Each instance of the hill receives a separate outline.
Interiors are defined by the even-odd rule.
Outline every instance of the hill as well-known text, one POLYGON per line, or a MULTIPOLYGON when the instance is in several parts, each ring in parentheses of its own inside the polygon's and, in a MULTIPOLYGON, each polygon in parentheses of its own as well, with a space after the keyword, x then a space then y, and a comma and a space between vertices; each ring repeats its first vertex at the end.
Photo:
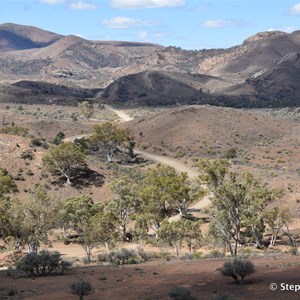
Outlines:
POLYGON ((125 76, 118 79, 108 86, 103 92, 102 97, 106 98, 109 102, 122 103, 133 105, 171 105, 177 103, 208 103, 211 101, 212 97, 208 94, 209 88, 216 88, 221 85, 227 85, 226 81, 219 78, 202 74, 180 73, 161 71, 154 71, 145 71, 135 74, 125 76))
POLYGON ((149 152, 177 158, 187 162, 196 157, 203 157, 212 158, 233 156, 234 168, 240 170, 248 170, 255 174, 274 187, 289 191, 285 194, 284 201, 295 208, 294 213, 298 214, 296 198, 300 195, 300 189, 298 183, 299 177, 298 173, 300 168, 299 164, 300 156, 297 148, 300 143, 300 126, 299 122, 274 117, 237 109, 195 105, 168 109, 141 117, 125 124, 134 132, 137 142, 137 147, 149 152))
POLYGON ((64 36, 58 34, 43 30, 36 27, 30 26, 24 26, 10 23, 0 24, 0 52, 12 51, 28 49, 38 48, 46 46, 51 44, 59 39, 64 36))
POLYGON ((271 106, 276 107, 299 104, 298 95, 299 91, 298 86, 300 71, 297 61, 300 38, 299 31, 290 34, 277 31, 259 33, 245 40, 241 45, 226 49, 218 49, 194 51, 188 51, 172 47, 168 47, 154 52, 145 60, 144 65, 135 66, 139 69, 146 69, 159 79, 168 73, 168 78, 174 80, 174 85, 178 82, 189 85, 189 92, 178 92, 171 89, 169 94, 164 93, 159 86, 152 91, 145 91, 145 87, 141 82, 145 81, 145 73, 139 72, 135 76, 127 75, 114 82, 106 90, 109 101, 116 99, 120 102, 138 103, 142 105, 146 102, 153 105, 183 102, 191 104, 196 103, 200 104, 207 103, 218 105, 238 107, 266 107, 271 106), (147 93, 148 98, 140 99, 136 97, 141 90, 147 93), (129 97, 123 95, 121 91, 128 91, 129 97), (188 76, 194 80, 186 80, 188 76), (116 97, 109 97, 112 93, 116 97), (186 99, 177 101, 182 97, 186 99), (202 94, 198 95, 200 89, 202 94), (208 78, 204 82, 203 78, 208 78))
MULTIPOLYGON (((118 41, 90 41, 77 36, 64 36, 33 27, 7 23, 0 25, 1 79, 2 89, 9 84, 13 84, 18 81, 40 81, 63 85, 73 88, 78 87, 97 91, 92 96, 103 102, 116 102, 128 105, 161 105, 181 103, 211 104, 224 106, 245 107, 260 107, 298 105, 299 84, 300 72, 298 60, 300 41, 300 30, 289 34, 280 31, 262 32, 248 38, 240 45, 225 49, 184 50, 176 47, 163 47, 155 44, 118 41), (99 94, 99 89, 106 90, 99 94)), ((8 88, 0 97, 4 101, 12 101, 7 96, 13 88, 8 88)))

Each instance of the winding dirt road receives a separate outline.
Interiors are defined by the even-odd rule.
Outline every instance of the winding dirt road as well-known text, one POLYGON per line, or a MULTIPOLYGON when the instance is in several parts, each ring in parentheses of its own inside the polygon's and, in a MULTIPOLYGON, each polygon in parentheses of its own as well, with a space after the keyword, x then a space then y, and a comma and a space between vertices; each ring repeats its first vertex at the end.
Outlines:
POLYGON ((133 118, 123 111, 121 110, 114 109, 112 106, 106 104, 103 106, 107 109, 112 111, 116 114, 117 114, 121 121, 125 122, 133 120, 133 118))
MULTIPOLYGON (((173 167, 176 171, 181 172, 186 172, 190 179, 194 179, 198 177, 198 173, 192 168, 184 164, 177 160, 168 157, 162 156, 139 150, 135 150, 135 153, 153 161, 173 167)), ((205 208, 211 204, 210 195, 207 195, 199 201, 195 202, 188 208, 191 210, 197 210, 205 208)), ((121 110, 117 110, 109 105, 104 105, 106 109, 110 110, 117 114, 121 121, 126 122, 134 119, 125 112, 121 110)), ((65 141, 73 141, 77 138, 81 138, 87 135, 78 135, 65 138, 65 141)))
MULTIPOLYGON (((193 179, 197 178, 199 174, 193 169, 191 167, 187 166, 179 161, 168 157, 162 156, 139 150, 135 149, 135 153, 140 155, 146 158, 162 164, 164 164, 173 167, 176 171, 181 172, 185 172, 188 174, 189 178, 193 179)), ((188 208, 191 210, 197 210, 202 209, 208 207, 211 203, 210 199, 211 195, 204 196, 201 200, 194 203, 188 208)), ((107 109, 111 110, 116 113, 123 122, 125 122, 133 120, 133 118, 131 117, 125 112, 121 110, 116 110, 112 107, 109 105, 104 105, 106 109, 107 109)))

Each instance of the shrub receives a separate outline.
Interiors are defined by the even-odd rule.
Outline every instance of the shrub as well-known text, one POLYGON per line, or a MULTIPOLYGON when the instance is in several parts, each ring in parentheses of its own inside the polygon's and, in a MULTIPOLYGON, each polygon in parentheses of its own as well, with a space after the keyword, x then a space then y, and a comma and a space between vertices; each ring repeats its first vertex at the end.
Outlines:
POLYGON ((52 252, 44 250, 37 253, 30 253, 22 258, 17 266, 17 268, 25 272, 30 275, 37 276, 41 276, 53 274, 63 274, 68 268, 71 264, 67 261, 62 261, 60 253, 56 251, 52 252))
POLYGON ((9 297, 14 296, 18 294, 18 290, 13 288, 12 288, 11 289, 10 288, 8 292, 8 296, 11 296, 9 297))
POLYGON ((202 259, 203 257, 203 256, 202 252, 196 252, 192 254, 194 259, 202 259))
POLYGON ((212 258, 222 258, 224 257, 224 253, 219 251, 220 250, 212 250, 207 256, 207 257, 212 258))
POLYGON ((289 251, 291 255, 297 255, 298 253, 298 248, 296 247, 291 247, 291 249, 289 251))
POLYGON ((193 259, 193 255, 188 253, 186 253, 179 258, 182 260, 192 260, 193 259))
POLYGON ((73 294, 78 295, 80 300, 84 299, 84 296, 91 294, 93 291, 93 289, 91 283, 87 281, 82 280, 84 279, 80 279, 76 281, 74 281, 70 286, 72 295, 73 294))
POLYGON ((183 287, 175 287, 171 289, 169 293, 169 297, 174 300, 192 300, 196 299, 191 295, 191 290, 188 289, 183 287))
POLYGON ((59 132, 56 136, 53 141, 54 142, 52 143, 57 145, 62 143, 65 138, 65 134, 63 132, 59 132))
POLYGON ((237 149, 235 148, 231 148, 227 150, 226 150, 223 156, 223 158, 230 159, 236 158, 237 156, 237 149))
POLYGON ((98 262, 108 262, 114 265, 133 264, 137 264, 148 260, 148 256, 145 252, 140 250, 137 252, 133 250, 129 250, 125 248, 120 249, 122 250, 115 251, 111 251, 110 253, 103 255, 98 255, 98 262))
POLYGON ((226 262, 224 264, 222 268, 217 269, 222 275, 227 276, 231 276, 235 281, 238 285, 239 283, 243 284, 244 280, 245 277, 255 272, 255 268, 254 264, 250 261, 249 260, 233 259, 232 261, 226 262))
POLYGON ((25 159, 32 160, 34 156, 33 155, 32 151, 28 149, 28 150, 23 151, 20 155, 21 160, 22 159, 25 159))
POLYGON ((50 148, 49 147, 49 145, 42 139, 37 137, 33 137, 31 140, 31 146, 42 147, 46 149, 50 148))
POLYGON ((33 176, 34 174, 29 168, 26 173, 28 176, 33 176))
POLYGON ((217 294, 211 297, 210 300, 235 300, 236 298, 232 295, 228 293, 219 293, 221 294, 217 294))
POLYGON ((14 124, 7 126, 0 128, 0 133, 6 134, 15 135, 26 137, 28 134, 28 129, 14 124))
POLYGON ((110 254, 108 254, 109 259, 112 264, 128 264, 133 262, 136 263, 135 259, 136 255, 133 250, 129 250, 125 248, 122 248, 122 249, 115 252, 110 252, 110 254))

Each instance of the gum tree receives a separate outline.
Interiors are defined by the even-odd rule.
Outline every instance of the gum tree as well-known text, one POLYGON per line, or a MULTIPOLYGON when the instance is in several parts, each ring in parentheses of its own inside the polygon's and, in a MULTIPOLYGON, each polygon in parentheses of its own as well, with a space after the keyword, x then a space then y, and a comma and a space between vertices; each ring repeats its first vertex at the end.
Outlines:
POLYGON ((110 202, 109 205, 112 211, 118 216, 121 235, 124 239, 126 236, 126 228, 128 219, 133 212, 134 214, 134 208, 136 204, 137 200, 137 193, 138 187, 136 182, 133 177, 127 176, 122 176, 112 182, 110 186, 112 190, 115 194, 113 198, 110 202))
POLYGON ((223 241, 227 243, 232 255, 236 256, 238 248, 243 242, 242 231, 240 230, 244 227, 249 227, 256 242, 256 246, 260 246, 261 230, 263 230, 261 222, 263 221, 262 212, 269 201, 278 196, 278 193, 269 190, 266 186, 262 184, 251 174, 247 172, 240 175, 229 170, 229 165, 227 160, 218 159, 213 161, 205 160, 198 161, 199 170, 201 174, 199 179, 209 187, 213 194, 213 196, 211 200, 214 208, 214 220, 210 226, 213 232, 217 232, 222 237, 223 241), (234 247, 231 246, 231 240, 234 240, 234 247))
POLYGON ((113 155, 115 151, 119 150, 123 146, 127 147, 129 142, 132 140, 130 129, 126 128, 120 128, 115 124, 110 122, 106 122, 101 125, 95 125, 93 129, 92 135, 90 137, 90 141, 94 144, 100 149, 105 151, 107 156, 107 161, 112 162, 113 155))
POLYGON ((67 142, 58 145, 52 148, 48 154, 43 157, 43 162, 45 167, 52 172, 58 172, 67 179, 66 184, 69 185, 71 184, 71 177, 75 174, 76 170, 77 170, 86 166, 85 159, 85 153, 81 147, 71 142, 67 142))

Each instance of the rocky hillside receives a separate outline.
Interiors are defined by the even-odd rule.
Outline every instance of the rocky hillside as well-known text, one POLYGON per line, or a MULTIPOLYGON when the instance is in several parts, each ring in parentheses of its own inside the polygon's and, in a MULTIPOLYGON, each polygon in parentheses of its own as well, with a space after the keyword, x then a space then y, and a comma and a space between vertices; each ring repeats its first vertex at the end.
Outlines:
POLYGON ((31 26, 25 26, 9 23, 4 24, 0 25, 0 52, 14 51, 44 47, 53 43, 62 37, 61 35, 47 31, 31 26))
POLYGON ((298 150, 300 143, 300 122, 260 114, 247 110, 219 107, 214 107, 206 105, 194 105, 166 109, 136 119, 125 124, 134 132, 138 148, 148 152, 179 159, 186 163, 196 157, 216 158, 221 157, 232 158, 233 168, 250 171, 275 188, 281 188, 286 191, 283 202, 277 204, 288 203, 296 216, 300 213, 297 201, 300 195, 299 176, 300 164, 299 166, 300 154, 298 150))
MULTIPOLYGON (((117 102, 129 105, 161 105, 179 103, 208 103, 218 105, 241 107, 257 107, 298 105, 300 69, 298 59, 300 52, 300 30, 289 34, 279 31, 259 33, 247 39, 240 45, 226 49, 217 49, 189 51, 174 47, 164 47, 152 44, 144 43, 97 41, 89 41, 76 36, 64 36, 33 27, 10 24, 1 24, 0 29, 1 75, 2 87, 0 93, 0 100, 6 102, 15 86, 6 90, 7 84, 14 84, 18 81, 41 81, 76 88, 89 89, 91 94, 103 102, 117 102), (106 89, 99 95, 99 89, 106 89)), ((84 93, 80 97, 86 97, 84 93)))

